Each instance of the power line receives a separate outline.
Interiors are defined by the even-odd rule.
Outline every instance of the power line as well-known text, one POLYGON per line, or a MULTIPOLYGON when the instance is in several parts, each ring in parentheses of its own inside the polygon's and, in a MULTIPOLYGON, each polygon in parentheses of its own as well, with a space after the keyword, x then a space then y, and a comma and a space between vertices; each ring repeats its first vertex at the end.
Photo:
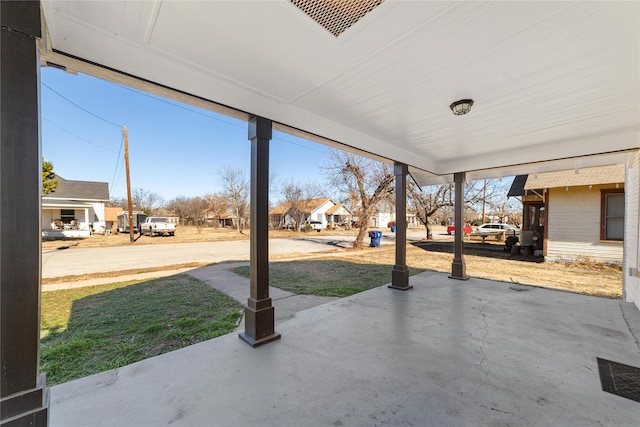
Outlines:
POLYGON ((118 169, 120 162, 121 154, 124 143, 124 134, 122 134, 122 139, 120 147, 117 158, 116 166, 114 170, 114 176, 113 174, 111 189, 113 190, 115 187, 116 181, 115 181, 118 169))
POLYGON ((65 132, 86 143, 111 153, 115 153, 115 151, 100 145, 84 138, 55 123, 43 116, 43 120, 60 129, 65 132))
POLYGON ((45 83, 42 82, 41 84, 65 100, 79 109, 89 114, 94 117, 99 119, 107 123, 115 126, 121 128, 122 126, 95 114, 81 106, 75 103, 58 92, 49 86, 45 83))
MULTIPOLYGON (((194 109, 182 104, 171 101, 160 96, 146 93, 120 84, 114 83, 116 85, 124 89, 145 97, 174 106, 174 107, 183 109, 192 113, 201 115, 210 119, 218 121, 227 125, 245 129, 246 127, 234 122, 228 121, 223 118, 219 118, 203 112, 194 109)), ((272 140, 277 140, 304 148, 313 151, 327 155, 326 151, 320 150, 278 137, 273 137, 272 140)))
POLYGON ((320 150, 291 141, 278 137, 273 137, 272 139, 298 146, 306 149, 324 154, 327 154, 327 151, 320 150))
POLYGON ((180 103, 177 103, 157 95, 150 94, 125 86, 116 83, 112 83, 115 85, 139 95, 147 97, 151 99, 171 105, 177 108, 180 108, 185 110, 205 117, 234 127, 243 128, 241 125, 225 120, 225 118, 216 117, 204 112, 198 111, 180 103))

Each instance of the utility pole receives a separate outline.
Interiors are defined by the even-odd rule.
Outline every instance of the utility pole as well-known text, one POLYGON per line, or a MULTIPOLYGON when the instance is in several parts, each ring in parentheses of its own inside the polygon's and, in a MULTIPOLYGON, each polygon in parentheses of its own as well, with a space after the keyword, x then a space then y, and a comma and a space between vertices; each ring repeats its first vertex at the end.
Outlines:
POLYGON ((486 223, 485 222, 485 218, 486 200, 487 180, 485 179, 484 179, 483 193, 482 208, 482 224, 486 223))
POLYGON ((133 223, 133 219, 131 191, 129 159, 128 140, 127 127, 123 125, 124 145, 125 160, 126 176, 127 188, 128 216, 129 226, 130 242, 135 242, 133 223))

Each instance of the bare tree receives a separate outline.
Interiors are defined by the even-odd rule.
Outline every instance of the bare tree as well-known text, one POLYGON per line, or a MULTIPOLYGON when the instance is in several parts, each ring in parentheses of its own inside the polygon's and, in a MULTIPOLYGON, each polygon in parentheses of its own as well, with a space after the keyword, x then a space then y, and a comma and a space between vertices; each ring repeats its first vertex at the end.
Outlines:
POLYGON ((218 171, 218 175, 222 179, 223 189, 223 194, 227 197, 234 212, 237 220, 236 226, 238 231, 241 233, 243 232, 243 224, 247 206, 248 205, 249 183, 243 170, 239 169, 235 169, 229 165, 227 165, 218 171))
POLYGON ((199 197, 191 197, 179 196, 170 201, 167 205, 167 208, 173 211, 173 213, 181 219, 185 225, 195 225, 198 229, 200 233, 206 211, 207 204, 205 200, 199 197))
POLYGON ((185 221, 184 224, 186 225, 188 220, 187 216, 188 216, 187 212, 190 210, 188 206, 190 202, 190 198, 185 196, 178 196, 168 202, 166 207, 173 212, 175 216, 179 217, 181 221, 185 221))
POLYGON ((358 234, 353 243, 354 248, 361 249, 373 211, 378 203, 393 192, 394 175, 390 167, 386 164, 369 159, 350 153, 337 150, 332 150, 330 157, 330 165, 324 169, 330 182, 339 191, 348 195, 353 207, 353 211, 359 218, 360 226, 358 234))
MULTIPOLYGON (((455 194, 452 184, 445 184, 437 186, 428 186, 421 188, 410 182, 408 189, 408 194, 411 200, 412 206, 416 213, 417 219, 426 227, 426 239, 433 239, 431 227, 432 217, 440 213, 446 217, 450 212, 445 211, 454 205, 455 194)), ((486 179, 465 183, 463 200, 465 205, 465 209, 475 212, 486 212, 487 208, 495 212, 504 199, 505 194, 504 187, 499 179, 486 179)))
POLYGON ((432 216, 446 206, 453 206, 452 193, 452 187, 450 184, 437 186, 429 186, 423 189, 412 182, 408 182, 408 194, 417 218, 425 227, 426 231, 426 239, 429 240, 433 238, 432 231, 430 225, 432 216))
POLYGON ((189 203, 187 205, 187 215, 193 225, 195 225, 198 233, 201 233, 203 225, 205 225, 208 204, 206 200, 200 197, 195 197, 190 199, 189 203))
POLYGON ((163 198, 159 194, 140 188, 135 188, 132 197, 132 203, 135 210, 139 210, 144 212, 145 214, 150 215, 152 214, 154 210, 162 206, 164 202, 163 198))
POLYGON ((287 214, 293 218, 295 229, 299 229, 303 219, 304 219, 304 208, 306 204, 303 189, 292 181, 284 183, 281 193, 282 197, 282 204, 287 205, 284 213, 285 217, 287 214))
POLYGON ((469 188, 465 188, 465 201, 469 208, 479 213, 479 223, 489 222, 486 216, 497 216, 502 222, 506 217, 504 212, 506 207, 506 195, 510 184, 505 180, 498 178, 491 178, 472 182, 469 188))
POLYGON ((108 203, 109 208, 110 207, 120 207, 124 209, 125 211, 127 208, 127 199, 123 197, 111 197, 108 203))
POLYGON ((313 199, 318 198, 322 195, 322 188, 318 185, 314 183, 308 183, 301 186, 291 180, 284 182, 281 191, 281 204, 286 206, 285 216, 286 215, 292 216, 296 229, 300 228, 306 214, 308 213, 309 201, 313 199))
POLYGON ((493 205, 493 210, 496 216, 497 216, 511 224, 518 226, 521 226, 523 213, 522 210, 522 202, 514 197, 513 199, 504 197, 501 201, 495 202, 493 205))
POLYGON ((230 207, 228 198, 223 195, 217 194, 208 194, 204 196, 204 199, 207 203, 207 215, 214 219, 214 227, 218 226, 218 220, 226 215, 230 207))

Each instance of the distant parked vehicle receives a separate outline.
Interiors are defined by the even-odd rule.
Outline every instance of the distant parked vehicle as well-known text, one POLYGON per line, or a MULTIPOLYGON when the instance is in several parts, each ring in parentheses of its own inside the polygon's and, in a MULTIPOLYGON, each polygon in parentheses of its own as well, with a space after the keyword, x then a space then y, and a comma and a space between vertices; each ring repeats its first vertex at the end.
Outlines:
POLYGON ((176 225, 168 220, 168 218, 164 217, 147 217, 144 223, 140 224, 141 234, 151 236, 159 235, 163 235, 174 236, 176 229, 176 225))
POLYGON ((520 229, 514 226, 508 224, 494 223, 486 223, 488 224, 483 224, 477 227, 471 234, 496 234, 505 232, 508 234, 513 234, 513 232, 517 232, 515 233, 519 235, 520 229))
POLYGON ((310 226, 312 230, 317 230, 315 231, 319 232, 323 229, 323 225, 321 221, 307 221, 307 222, 303 224, 303 229, 307 227, 308 226, 310 226))
MULTIPOLYGON (((466 235, 470 234, 473 230, 471 226, 467 223, 465 223, 463 227, 464 233, 466 235)), ((448 235, 452 235, 455 231, 455 226, 453 225, 448 225, 447 228, 447 233, 448 235)))
MULTIPOLYGON (((124 211, 117 214, 117 231, 120 233, 129 233, 129 224, 128 211, 124 211)), ((147 216, 144 212, 138 211, 132 211, 134 233, 139 233, 139 225, 146 220, 147 216)))
POLYGON ((488 237, 494 237, 498 240, 512 236, 518 236, 520 233, 520 229, 514 226, 508 224, 494 223, 481 224, 476 230, 474 230, 469 236, 475 236, 480 237, 484 240, 488 237))

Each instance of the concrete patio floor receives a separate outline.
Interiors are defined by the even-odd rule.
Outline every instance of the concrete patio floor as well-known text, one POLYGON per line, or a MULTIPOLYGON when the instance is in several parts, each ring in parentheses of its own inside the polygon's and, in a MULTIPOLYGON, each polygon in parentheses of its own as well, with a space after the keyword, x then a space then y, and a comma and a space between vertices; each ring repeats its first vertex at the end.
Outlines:
POLYGON ((411 278, 413 289, 405 292, 382 287, 302 311, 276 326, 283 339, 253 350, 235 333, 114 370, 56 386, 51 389, 50 425, 55 427, 96 426, 431 426, 636 426, 640 424, 640 403, 602 391, 596 357, 640 367, 640 312, 631 303, 476 279, 455 282, 442 273, 427 272, 411 278))

